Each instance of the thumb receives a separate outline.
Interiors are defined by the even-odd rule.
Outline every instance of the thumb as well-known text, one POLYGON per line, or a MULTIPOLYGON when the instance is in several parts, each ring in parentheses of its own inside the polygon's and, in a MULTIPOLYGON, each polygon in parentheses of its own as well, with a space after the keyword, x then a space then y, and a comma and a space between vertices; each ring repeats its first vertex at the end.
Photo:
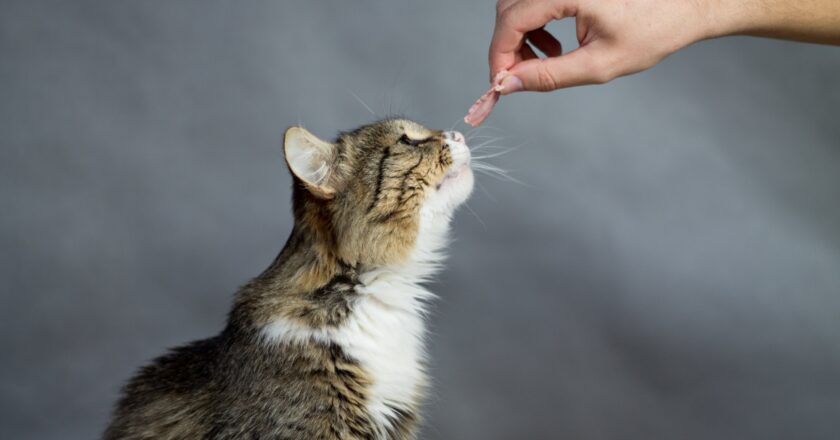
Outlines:
POLYGON ((534 91, 545 92, 570 87, 589 84, 599 84, 604 83, 612 79, 603 62, 604 55, 603 51, 588 51, 583 48, 579 48, 562 56, 521 61, 508 70, 510 75, 503 80, 500 91, 502 95, 523 91, 534 91))

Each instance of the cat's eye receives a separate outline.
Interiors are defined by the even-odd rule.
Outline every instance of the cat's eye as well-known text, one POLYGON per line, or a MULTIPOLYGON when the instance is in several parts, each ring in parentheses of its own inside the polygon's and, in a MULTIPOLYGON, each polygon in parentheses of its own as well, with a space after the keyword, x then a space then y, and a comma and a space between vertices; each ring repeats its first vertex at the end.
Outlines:
POLYGON ((409 138, 407 134, 403 134, 399 139, 399 143, 406 145, 413 146, 418 146, 422 144, 428 140, 429 139, 417 140, 416 140, 409 138))
POLYGON ((399 143, 406 145, 414 145, 413 140, 409 138, 406 134, 403 134, 399 139, 399 143))

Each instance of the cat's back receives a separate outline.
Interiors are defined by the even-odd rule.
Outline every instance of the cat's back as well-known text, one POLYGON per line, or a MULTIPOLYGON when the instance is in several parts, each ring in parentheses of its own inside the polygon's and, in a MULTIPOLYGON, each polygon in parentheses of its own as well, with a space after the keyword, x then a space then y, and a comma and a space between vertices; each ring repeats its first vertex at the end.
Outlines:
POLYGON ((214 392, 218 354, 221 348, 220 336, 197 341, 174 349, 143 367, 122 390, 122 396, 115 409, 113 420, 104 435, 105 440, 124 439, 180 438, 185 439, 203 438, 207 419, 212 418, 211 397, 214 392))
MULTIPOLYGON (((111 424, 104 436, 105 440, 120 439, 301 439, 310 438, 339 439, 361 439, 382 437, 366 409, 370 379, 357 362, 349 358, 338 345, 314 342, 265 344, 258 338, 223 335, 194 343, 175 349, 144 367, 125 387, 111 424)), ((387 438, 404 438, 395 432, 387 438)))

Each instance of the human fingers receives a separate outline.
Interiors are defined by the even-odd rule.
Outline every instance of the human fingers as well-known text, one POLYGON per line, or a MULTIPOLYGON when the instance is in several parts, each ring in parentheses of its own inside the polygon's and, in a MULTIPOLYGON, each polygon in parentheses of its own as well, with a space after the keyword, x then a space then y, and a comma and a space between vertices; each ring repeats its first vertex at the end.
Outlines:
POLYGON ((502 82, 501 93, 504 95, 520 91, 537 91, 544 92, 569 87, 590 84, 599 84, 607 82, 615 77, 612 67, 611 57, 609 51, 602 49, 594 49, 590 47, 577 49, 562 56, 550 58, 525 60, 515 65, 509 70, 509 74, 502 82))
POLYGON ((574 0, 529 0, 523 0, 505 5, 504 9, 497 9, 496 24, 491 42, 488 56, 491 80, 501 69, 509 69, 515 64, 516 54, 524 43, 525 33, 540 28, 549 22, 570 14, 563 5, 574 0))

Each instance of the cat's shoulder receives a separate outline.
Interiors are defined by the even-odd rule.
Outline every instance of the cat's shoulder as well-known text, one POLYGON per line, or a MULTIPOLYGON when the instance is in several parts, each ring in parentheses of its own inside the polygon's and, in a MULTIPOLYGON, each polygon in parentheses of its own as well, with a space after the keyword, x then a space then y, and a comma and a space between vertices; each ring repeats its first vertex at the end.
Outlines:
POLYGON ((125 388, 124 394, 169 392, 186 393, 193 390, 204 389, 212 376, 212 372, 218 359, 218 354, 222 344, 221 337, 217 336, 210 338, 194 341, 171 349, 166 353, 154 359, 139 370, 125 388))

